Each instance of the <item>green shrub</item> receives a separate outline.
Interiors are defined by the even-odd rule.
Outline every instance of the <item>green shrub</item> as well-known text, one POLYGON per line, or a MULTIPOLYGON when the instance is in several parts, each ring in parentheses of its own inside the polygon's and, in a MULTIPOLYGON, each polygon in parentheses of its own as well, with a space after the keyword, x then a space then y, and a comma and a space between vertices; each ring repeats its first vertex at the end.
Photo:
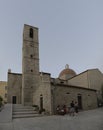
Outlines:
POLYGON ((0 95, 0 101, 3 101, 3 99, 0 95))
POLYGON ((38 107, 38 105, 32 105, 32 107, 38 107))
POLYGON ((33 108, 34 106, 34 110, 37 111, 39 110, 39 106, 37 105, 32 105, 33 108))
POLYGON ((0 106, 1 108, 2 104, 3 99, 0 95, 0 106))

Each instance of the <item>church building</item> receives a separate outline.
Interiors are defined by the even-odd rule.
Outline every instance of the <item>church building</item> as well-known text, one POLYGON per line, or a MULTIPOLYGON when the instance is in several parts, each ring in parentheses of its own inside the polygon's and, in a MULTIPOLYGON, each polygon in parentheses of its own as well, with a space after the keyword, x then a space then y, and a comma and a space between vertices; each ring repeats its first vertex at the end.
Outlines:
POLYGON ((9 68, 8 73, 8 79, 7 83, 8 89, 8 98, 7 96, 8 103, 27 105, 38 105, 40 109, 45 109, 47 113, 54 114, 57 106, 60 105, 64 105, 69 106, 70 102, 73 100, 78 102, 79 106, 79 108, 85 110, 97 108, 98 100, 102 100, 101 95, 101 90, 103 83, 103 75, 98 69, 94 69, 88 70, 79 74, 76 74, 75 70, 70 69, 69 65, 65 66, 64 70, 62 70, 57 78, 52 78, 50 73, 46 72, 40 72, 39 67, 39 38, 38 29, 39 28, 24 24, 23 36, 22 57, 22 73, 13 73, 9 68))

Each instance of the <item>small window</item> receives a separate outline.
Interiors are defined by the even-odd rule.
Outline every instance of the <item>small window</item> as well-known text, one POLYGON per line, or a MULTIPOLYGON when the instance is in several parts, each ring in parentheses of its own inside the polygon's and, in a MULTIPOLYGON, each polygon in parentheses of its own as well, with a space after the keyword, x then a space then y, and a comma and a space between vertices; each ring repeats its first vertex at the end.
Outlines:
POLYGON ((30 38, 33 38, 33 29, 31 27, 30 30, 29 34, 30 38))
POLYGON ((33 55, 30 55, 31 58, 33 58, 33 55))
POLYGON ((68 91, 66 94, 70 94, 68 91))
POLYGON ((32 68, 31 71, 32 72, 33 72, 32 68))
POLYGON ((81 96, 80 92, 79 94, 78 92, 78 96, 81 96))
POLYGON ((62 81, 59 83, 63 84, 65 82, 62 81))

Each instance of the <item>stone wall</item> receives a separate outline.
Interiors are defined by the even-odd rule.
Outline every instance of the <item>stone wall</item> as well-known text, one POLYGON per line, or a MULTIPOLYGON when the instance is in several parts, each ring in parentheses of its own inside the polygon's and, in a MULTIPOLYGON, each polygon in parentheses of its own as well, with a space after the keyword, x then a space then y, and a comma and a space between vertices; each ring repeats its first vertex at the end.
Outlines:
POLYGON ((12 97, 15 96, 16 96, 16 103, 19 104, 21 103, 21 99, 22 85, 22 75, 20 74, 12 73, 8 73, 8 85, 7 83, 8 89, 8 97, 7 95, 8 99, 7 98, 8 102, 8 103, 12 103, 12 97))
POLYGON ((97 69, 90 69, 92 70, 88 70, 80 74, 69 80, 68 81, 69 86, 70 85, 79 86, 87 88, 93 88, 91 89, 101 90, 101 86, 103 85, 103 74, 97 69))
POLYGON ((22 57, 22 104, 27 105, 33 105, 33 94, 36 89, 39 85, 38 86, 39 78, 39 49, 38 32, 38 28, 30 26, 31 25, 24 25, 23 36, 23 40, 22 57))
POLYGON ((40 76, 40 82, 38 83, 40 83, 38 87, 34 93, 33 100, 34 104, 38 105, 40 108, 40 98, 42 95, 43 99, 43 108, 47 111, 45 112, 50 112, 48 113, 52 114, 52 110, 51 95, 51 89, 50 78, 50 74, 46 73, 41 73, 40 76))
POLYGON ((88 75, 87 71, 85 72, 80 74, 74 77, 69 80, 68 81, 69 86, 70 85, 79 86, 83 87, 88 88, 88 75))
POLYGON ((92 71, 88 71, 89 79, 88 77, 89 87, 90 88, 98 90, 101 90, 101 88, 103 85, 103 74, 97 69, 92 70, 94 71, 90 70, 92 71))
POLYGON ((7 82, 5 81, 0 81, 0 95, 3 99, 3 102, 6 103, 7 101, 7 82))
POLYGON ((92 109, 97 107, 97 98, 96 91, 94 90, 87 89, 79 87, 75 87, 66 85, 60 85, 62 84, 58 85, 56 84, 51 86, 53 87, 51 88, 55 88, 51 91, 53 91, 52 98, 53 96, 53 108, 55 112, 57 105, 63 105, 70 106, 71 101, 73 100, 78 102, 78 96, 81 95, 82 99, 82 109, 85 110, 92 109))

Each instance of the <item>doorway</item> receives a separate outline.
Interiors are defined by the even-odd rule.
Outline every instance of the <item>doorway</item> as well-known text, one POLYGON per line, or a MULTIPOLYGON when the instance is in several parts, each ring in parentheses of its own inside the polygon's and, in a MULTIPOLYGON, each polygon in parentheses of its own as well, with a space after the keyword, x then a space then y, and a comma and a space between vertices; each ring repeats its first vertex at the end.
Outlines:
POLYGON ((16 96, 12 96, 12 104, 16 104, 16 96))
POLYGON ((82 109, 82 95, 80 94, 79 93, 77 99, 78 97, 78 103, 79 109, 82 109))
POLYGON ((40 109, 42 112, 43 108, 43 97, 41 93, 40 98, 40 109))

